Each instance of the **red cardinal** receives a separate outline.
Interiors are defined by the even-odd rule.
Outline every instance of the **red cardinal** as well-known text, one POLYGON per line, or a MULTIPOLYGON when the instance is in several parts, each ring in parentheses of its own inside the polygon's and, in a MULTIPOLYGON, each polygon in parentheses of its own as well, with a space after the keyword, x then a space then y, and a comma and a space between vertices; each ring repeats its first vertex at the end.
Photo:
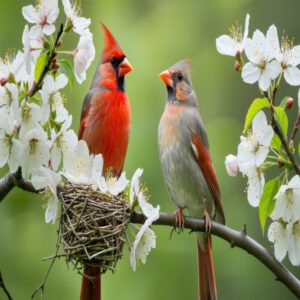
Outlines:
MULTIPOLYGON (((104 160, 104 170, 105 174, 111 174, 118 177, 121 174, 126 154, 129 137, 130 127, 130 108, 128 98, 125 92, 124 82, 124 78, 126 74, 132 71, 132 67, 114 37, 105 26, 101 23, 105 36, 105 46, 93 80, 93 82, 83 104, 78 138, 86 141, 91 153, 96 154, 102 153, 104 160)), ((82 278, 81 293, 80 300, 98 300, 101 298, 100 283, 100 268, 86 265, 84 268, 84 273, 87 277, 82 278), (93 280, 86 278, 90 276, 93 280)))
POLYGON ((165 182, 169 193, 178 208, 175 215, 177 225, 183 228, 183 209, 187 208, 191 216, 200 218, 204 216, 206 223, 207 233, 197 233, 199 284, 200 289, 199 294, 201 300, 217 299, 217 291, 212 260, 211 245, 211 239, 209 234, 210 218, 214 219, 218 216, 220 221, 224 224, 225 220, 224 214, 221 202, 221 195, 216 175, 209 152, 206 131, 197 107, 197 97, 193 89, 190 75, 191 71, 189 61, 180 61, 159 75, 166 85, 168 94, 165 109, 159 125, 158 139, 159 145, 159 153, 165 182))

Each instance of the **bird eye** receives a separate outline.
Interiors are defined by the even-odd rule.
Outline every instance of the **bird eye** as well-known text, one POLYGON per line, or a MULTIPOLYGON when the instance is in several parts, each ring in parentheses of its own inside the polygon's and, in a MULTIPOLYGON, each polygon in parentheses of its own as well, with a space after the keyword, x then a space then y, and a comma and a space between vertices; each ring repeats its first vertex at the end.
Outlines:
POLYGON ((116 58, 112 58, 110 62, 112 65, 117 65, 118 62, 116 58))
POLYGON ((183 77, 182 73, 177 73, 177 78, 179 81, 183 79, 183 77))

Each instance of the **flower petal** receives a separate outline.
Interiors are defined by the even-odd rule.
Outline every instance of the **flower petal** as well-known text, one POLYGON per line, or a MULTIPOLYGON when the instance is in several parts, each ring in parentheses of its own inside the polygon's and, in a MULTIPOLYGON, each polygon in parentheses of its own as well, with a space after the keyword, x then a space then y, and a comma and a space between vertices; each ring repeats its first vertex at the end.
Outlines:
POLYGON ((216 47, 218 52, 223 55, 235 56, 237 53, 236 45, 236 41, 231 38, 230 36, 226 35, 222 35, 216 39, 216 47))
POLYGON ((117 181, 113 182, 114 183, 110 186, 109 187, 109 192, 113 195, 117 196, 118 195, 122 192, 124 191, 124 190, 128 185, 130 181, 126 179, 126 175, 125 172, 123 172, 117 181))
POLYGON ((284 77, 287 83, 291 85, 291 86, 295 86, 300 85, 300 70, 296 67, 292 66, 288 66, 284 71, 284 77))
POLYGON ((140 177, 141 177, 143 173, 143 169, 139 168, 135 171, 135 172, 133 176, 131 181, 130 192, 130 205, 133 205, 134 199, 136 194, 136 196, 137 196, 139 192, 139 185, 140 177))
POLYGON ((38 23, 39 19, 38 13, 32 5, 30 5, 22 8, 22 13, 24 18, 30 23, 38 23))
POLYGON ((260 69, 255 65, 250 62, 246 63, 242 70, 242 78, 244 82, 251 84, 255 83, 259 78, 260 76, 260 69))

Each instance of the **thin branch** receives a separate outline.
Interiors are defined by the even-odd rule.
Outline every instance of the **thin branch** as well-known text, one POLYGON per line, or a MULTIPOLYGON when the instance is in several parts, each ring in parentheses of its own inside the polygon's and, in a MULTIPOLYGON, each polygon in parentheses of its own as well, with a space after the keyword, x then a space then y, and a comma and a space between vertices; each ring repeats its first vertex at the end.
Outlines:
POLYGON ((290 140, 290 144, 291 142, 293 146, 294 144, 294 140, 299 128, 300 118, 300 112, 298 112, 297 118, 294 124, 294 126, 292 134, 290 140))
POLYGON ((293 153, 291 151, 289 147, 288 142, 283 133, 281 128, 276 118, 275 114, 274 105, 273 107, 274 100, 277 90, 277 88, 275 88, 271 97, 270 98, 267 92, 264 93, 264 96, 268 99, 270 103, 270 107, 272 122, 271 124, 274 130, 277 134, 290 161, 291 162, 294 169, 297 174, 300 175, 300 169, 298 164, 293 153))
POLYGON ((43 87, 42 86, 44 78, 50 69, 51 64, 53 59, 55 58, 57 54, 56 52, 56 48, 60 46, 60 41, 61 37, 64 31, 64 27, 63 24, 61 24, 55 42, 54 46, 54 50, 52 50, 45 65, 41 74, 37 82, 34 82, 34 83, 30 91, 29 92, 28 96, 31 97, 39 90, 43 87))
MULTIPOLYGON (((229 242, 232 247, 238 247, 246 251, 257 259, 262 263, 275 275, 277 280, 281 281, 287 288, 299 298, 300 298, 300 282, 286 267, 276 260, 274 256, 269 253, 264 247, 247 235, 245 227, 240 232, 232 229, 224 225, 214 222, 211 223, 211 234, 215 235, 229 242)), ((185 228, 191 229, 193 231, 205 231, 205 227, 204 220, 189 217, 185 217, 185 228)), ((161 213, 159 219, 153 224, 158 225, 175 226, 175 219, 173 214, 169 214, 161 213)), ((131 218, 131 223, 144 224, 146 217, 141 213, 137 212, 133 212, 131 218)))
POLYGON ((43 299, 44 292, 45 286, 47 280, 51 270, 57 258, 59 257, 58 254, 59 249, 60 245, 60 227, 59 225, 58 232, 56 246, 56 250, 55 255, 51 257, 51 262, 43 280, 39 287, 34 291, 31 297, 31 299, 34 299, 35 295, 40 291, 41 291, 41 299, 43 299))
POLYGON ((8 290, 7 289, 2 276, 1 271, 0 272, 0 288, 2 288, 7 297, 8 300, 12 300, 12 298, 8 290))

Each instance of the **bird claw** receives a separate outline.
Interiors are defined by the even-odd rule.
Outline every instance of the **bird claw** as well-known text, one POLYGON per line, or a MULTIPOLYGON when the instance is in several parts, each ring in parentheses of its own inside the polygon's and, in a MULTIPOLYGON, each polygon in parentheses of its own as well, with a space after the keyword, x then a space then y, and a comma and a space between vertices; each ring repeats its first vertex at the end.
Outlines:
POLYGON ((174 216, 175 214, 175 225, 173 229, 173 231, 175 230, 176 232, 176 229, 178 233, 180 233, 184 231, 184 217, 183 212, 181 208, 179 208, 175 211, 174 216))

